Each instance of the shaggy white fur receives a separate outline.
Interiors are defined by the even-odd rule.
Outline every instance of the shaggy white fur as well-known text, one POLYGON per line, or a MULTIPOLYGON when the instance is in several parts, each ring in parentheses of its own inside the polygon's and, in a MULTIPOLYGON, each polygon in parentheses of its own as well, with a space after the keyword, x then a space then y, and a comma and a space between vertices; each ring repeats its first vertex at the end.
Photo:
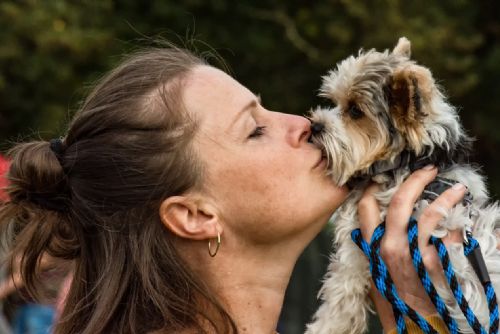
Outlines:
MULTIPOLYGON (((449 230, 462 229, 467 222, 473 224, 473 235, 478 241, 497 295, 500 296, 500 252, 497 248, 497 237, 494 230, 500 225, 500 209, 497 203, 490 203, 484 180, 476 168, 457 159, 465 149, 466 143, 470 141, 462 128, 456 109, 448 103, 434 80, 430 71, 410 60, 410 42, 402 37, 392 52, 361 51, 357 57, 352 56, 341 62, 323 78, 321 93, 337 105, 333 108, 320 108, 311 112, 311 121, 324 124, 324 130, 313 137, 313 141, 324 149, 328 162, 328 173, 337 184, 343 185, 354 177, 366 176, 375 162, 382 160, 390 164, 396 162, 402 151, 409 151, 418 156, 431 156, 437 152, 444 152, 451 164, 441 166, 439 176, 455 180, 467 186, 473 197, 471 208, 458 205, 447 214, 434 234, 439 237, 445 236, 449 230), (471 209, 478 213, 471 223, 469 213, 471 209)), ((370 287, 370 276, 367 259, 351 240, 350 234, 353 229, 358 228, 357 205, 363 190, 354 188, 345 203, 336 213, 333 223, 335 228, 334 249, 324 282, 319 294, 322 304, 306 329, 306 334, 358 334, 367 331, 367 317, 372 310, 368 294, 370 287)), ((449 251, 453 266, 469 304, 484 327, 488 327, 489 314, 482 286, 468 261, 464 256, 462 245, 451 245, 449 251)), ((393 171, 370 176, 371 180, 381 184, 381 190, 376 196, 380 205, 382 222, 392 196, 410 173, 408 166, 397 166, 393 171)), ((466 321, 447 286, 436 286, 439 293, 446 302, 451 314, 457 320, 461 333, 473 333, 466 321)), ((428 204, 425 199, 416 204, 415 213, 416 219, 428 204)))

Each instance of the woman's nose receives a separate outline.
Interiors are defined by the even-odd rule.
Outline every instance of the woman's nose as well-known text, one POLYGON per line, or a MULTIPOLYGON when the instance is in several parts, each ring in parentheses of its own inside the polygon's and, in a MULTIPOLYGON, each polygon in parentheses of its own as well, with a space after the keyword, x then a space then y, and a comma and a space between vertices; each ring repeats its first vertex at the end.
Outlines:
POLYGON ((308 140, 311 135, 311 122, 306 118, 302 116, 292 115, 287 115, 291 118, 289 120, 288 139, 289 143, 294 147, 298 147, 308 140))

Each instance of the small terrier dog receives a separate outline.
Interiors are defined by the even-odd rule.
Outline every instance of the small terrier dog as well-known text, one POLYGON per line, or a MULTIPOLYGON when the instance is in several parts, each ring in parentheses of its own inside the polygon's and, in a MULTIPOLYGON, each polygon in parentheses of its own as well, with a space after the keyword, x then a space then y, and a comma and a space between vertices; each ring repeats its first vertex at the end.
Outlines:
MULTIPOLYGON (((500 297, 500 252, 497 248, 496 227, 500 226, 500 209, 497 203, 490 203, 484 180, 476 168, 467 163, 466 158, 471 141, 462 128, 456 109, 448 103, 429 70, 410 59, 411 48, 408 39, 401 37, 392 52, 360 51, 357 57, 352 56, 342 61, 324 77, 320 95, 329 99, 336 105, 332 108, 318 108, 311 112, 313 134, 310 140, 322 148, 327 161, 327 172, 338 185, 349 185, 352 189, 348 198, 333 218, 335 231, 333 255, 319 295, 323 303, 306 329, 306 334, 358 334, 366 331, 368 315, 372 309, 368 294, 371 286, 368 260, 351 239, 351 231, 359 227, 357 215, 357 205, 367 181, 379 183, 381 189, 376 195, 381 211, 382 222, 392 196, 411 171, 431 163, 439 167, 439 179, 466 184, 470 193, 469 200, 449 211, 434 233, 435 237, 443 237, 451 230, 468 230, 479 243, 494 288, 500 297)), ((474 271, 463 253, 463 245, 448 246, 452 264, 469 304, 484 327, 488 328, 489 313, 483 289, 474 271)), ((448 287, 436 285, 436 289, 447 305, 451 316, 456 319, 461 333, 473 333, 448 287)), ((416 204, 414 215, 416 219, 431 200, 423 197, 416 204)))

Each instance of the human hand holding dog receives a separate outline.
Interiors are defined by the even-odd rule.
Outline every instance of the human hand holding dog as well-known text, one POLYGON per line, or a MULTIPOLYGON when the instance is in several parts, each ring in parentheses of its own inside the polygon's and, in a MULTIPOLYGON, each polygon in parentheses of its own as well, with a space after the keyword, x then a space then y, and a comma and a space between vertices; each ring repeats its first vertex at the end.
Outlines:
MULTIPOLYGON (((380 253, 396 286, 399 296, 411 307, 423 316, 428 316, 436 313, 435 308, 425 291, 413 266, 410 254, 407 235, 408 222, 416 202, 427 184, 431 182, 437 175, 437 168, 430 166, 417 171, 410 175, 393 197, 389 206, 386 217, 386 231, 381 243, 380 253)), ((443 220, 443 211, 451 209, 463 199, 466 189, 463 185, 458 185, 447 190, 426 208, 419 217, 418 228, 419 232, 418 241, 424 264, 434 283, 445 281, 443 270, 434 246, 429 243, 430 236, 442 218, 443 220)), ((381 223, 379 206, 374 195, 378 189, 378 185, 369 185, 358 205, 358 213, 362 235, 369 242, 375 228, 381 223)), ((391 306, 372 285, 371 297, 374 303, 384 330, 388 331, 396 326, 391 306)), ((461 243, 461 230, 442 239, 445 243, 456 240, 461 243)))

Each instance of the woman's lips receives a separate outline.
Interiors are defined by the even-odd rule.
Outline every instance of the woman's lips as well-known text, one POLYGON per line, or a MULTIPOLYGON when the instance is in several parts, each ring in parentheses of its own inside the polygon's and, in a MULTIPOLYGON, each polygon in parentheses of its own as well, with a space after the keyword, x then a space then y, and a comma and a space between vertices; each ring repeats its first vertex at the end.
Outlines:
POLYGON ((325 165, 326 163, 326 157, 322 154, 320 157, 320 158, 316 163, 313 168, 317 168, 325 165))

